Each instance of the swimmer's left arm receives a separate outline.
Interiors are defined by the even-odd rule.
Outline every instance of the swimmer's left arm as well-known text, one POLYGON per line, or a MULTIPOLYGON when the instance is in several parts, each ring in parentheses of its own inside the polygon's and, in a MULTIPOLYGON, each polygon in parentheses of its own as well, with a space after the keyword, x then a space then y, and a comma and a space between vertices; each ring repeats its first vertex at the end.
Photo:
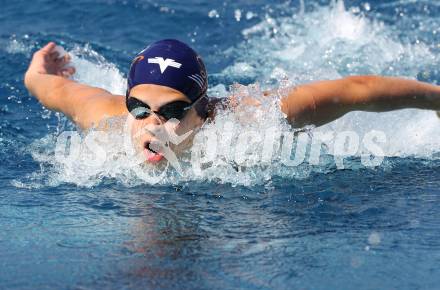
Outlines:
POLYGON ((440 110, 440 87, 438 86, 412 80, 391 77, 369 76, 353 76, 342 79, 329 81, 323 81, 299 86, 290 92, 281 102, 281 109, 295 126, 301 126, 309 124, 313 124, 319 126, 332 121, 351 111, 360 111, 381 112, 407 108, 414 108, 434 110, 440 110))

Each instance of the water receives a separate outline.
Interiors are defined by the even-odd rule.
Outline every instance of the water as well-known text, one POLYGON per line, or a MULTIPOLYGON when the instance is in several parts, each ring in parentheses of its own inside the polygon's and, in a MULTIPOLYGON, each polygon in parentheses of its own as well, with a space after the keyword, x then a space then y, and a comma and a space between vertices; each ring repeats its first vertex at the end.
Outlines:
MULTIPOLYGON (((409 110, 380 114, 353 112, 339 120, 309 133, 354 131, 363 136, 371 130, 382 130, 388 139, 383 148, 385 158, 379 167, 365 168, 361 163, 362 150, 345 160, 342 169, 326 143, 326 153, 317 165, 285 166, 279 159, 263 164, 259 149, 248 153, 246 166, 239 166, 224 149, 203 171, 195 172, 183 161, 184 177, 171 170, 155 185, 116 157, 98 167, 87 167, 79 160, 57 160, 54 155, 56 137, 74 126, 62 116, 44 109, 23 87, 23 74, 33 51, 49 40, 61 43, 74 57, 78 80, 119 93, 124 92, 126 71, 133 55, 151 41, 167 37, 177 37, 191 44, 204 58, 210 73, 210 94, 220 96, 242 93, 262 99, 260 89, 283 86, 282 78, 290 84, 368 73, 403 76, 439 83, 440 2, 432 1, 351 1, 341 2, 315 1, 215 1, 184 3, 177 1, 39 1, 3 1, 0 16, 0 129, 0 289, 169 289, 173 288, 322 289, 436 289, 439 282, 440 242, 439 204, 440 194, 440 123, 434 112, 409 110), (250 86, 229 88, 235 82, 250 86)), ((255 131, 260 138, 267 127, 276 131, 290 130, 276 109, 276 101, 263 101, 263 108, 245 114, 257 116, 253 122, 242 122, 239 113, 222 111, 217 122, 204 127, 199 136, 215 132, 230 122, 237 124, 237 133, 255 131)), ((118 156, 113 149, 119 140, 110 140, 105 148, 106 152, 118 156)))

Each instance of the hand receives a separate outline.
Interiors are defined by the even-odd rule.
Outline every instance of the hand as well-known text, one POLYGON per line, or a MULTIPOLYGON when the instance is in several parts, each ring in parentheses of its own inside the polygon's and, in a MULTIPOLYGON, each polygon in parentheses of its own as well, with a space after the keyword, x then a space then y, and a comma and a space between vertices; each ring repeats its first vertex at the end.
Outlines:
POLYGON ((27 76, 34 74, 46 74, 55 75, 67 78, 71 76, 75 73, 75 68, 72 66, 67 66, 70 61, 70 56, 67 54, 61 57, 60 58, 59 53, 56 48, 56 44, 54 42, 50 42, 42 48, 36 52, 34 54, 31 62, 25 76, 25 83, 27 76))

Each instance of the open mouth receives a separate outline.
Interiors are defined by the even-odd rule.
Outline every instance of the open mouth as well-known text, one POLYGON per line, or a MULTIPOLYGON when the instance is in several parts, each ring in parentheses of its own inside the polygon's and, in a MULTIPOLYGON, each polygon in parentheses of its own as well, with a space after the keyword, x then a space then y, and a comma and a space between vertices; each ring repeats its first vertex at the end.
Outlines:
POLYGON ((161 153, 156 150, 153 149, 154 146, 150 146, 152 145, 150 141, 146 141, 144 144, 144 151, 146 159, 147 162, 152 163, 156 163, 160 162, 163 158, 164 157, 161 153))

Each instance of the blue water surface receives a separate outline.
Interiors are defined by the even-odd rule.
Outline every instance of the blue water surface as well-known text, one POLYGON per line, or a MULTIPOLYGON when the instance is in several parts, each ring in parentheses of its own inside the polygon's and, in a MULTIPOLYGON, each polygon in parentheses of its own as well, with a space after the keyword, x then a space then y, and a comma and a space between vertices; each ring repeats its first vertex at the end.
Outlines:
POLYGON ((255 183, 262 171, 254 171, 256 177, 247 183, 231 182, 232 177, 202 178, 155 185, 124 180, 103 174, 89 177, 89 182, 62 178, 63 174, 55 175, 50 153, 35 152, 52 146, 51 138, 72 125, 62 116, 47 111, 28 93, 23 84, 23 75, 34 51, 49 41, 56 41, 70 51, 89 51, 88 60, 101 59, 124 77, 132 56, 150 42, 164 38, 178 38, 191 44, 204 58, 210 74, 210 89, 220 91, 235 82, 274 85, 274 68, 281 68, 299 82, 362 73, 400 75, 432 82, 439 82, 440 4, 436 1, 345 1, 345 7, 335 8, 343 2, 317 1, 221 1, 89 0, 67 1, 22 1, 1 0, 0 18, 0 289, 406 289, 438 289, 440 284, 440 166, 438 137, 422 132, 438 132, 439 125, 425 111, 417 115, 417 130, 411 128, 410 118, 391 115, 390 122, 381 124, 391 132, 399 132, 383 164, 373 169, 356 166, 340 169, 331 164, 319 165, 303 177, 276 173, 255 183), (321 21, 341 21, 339 36, 328 39, 321 21), (405 138, 410 132, 420 133, 416 139, 405 138))

